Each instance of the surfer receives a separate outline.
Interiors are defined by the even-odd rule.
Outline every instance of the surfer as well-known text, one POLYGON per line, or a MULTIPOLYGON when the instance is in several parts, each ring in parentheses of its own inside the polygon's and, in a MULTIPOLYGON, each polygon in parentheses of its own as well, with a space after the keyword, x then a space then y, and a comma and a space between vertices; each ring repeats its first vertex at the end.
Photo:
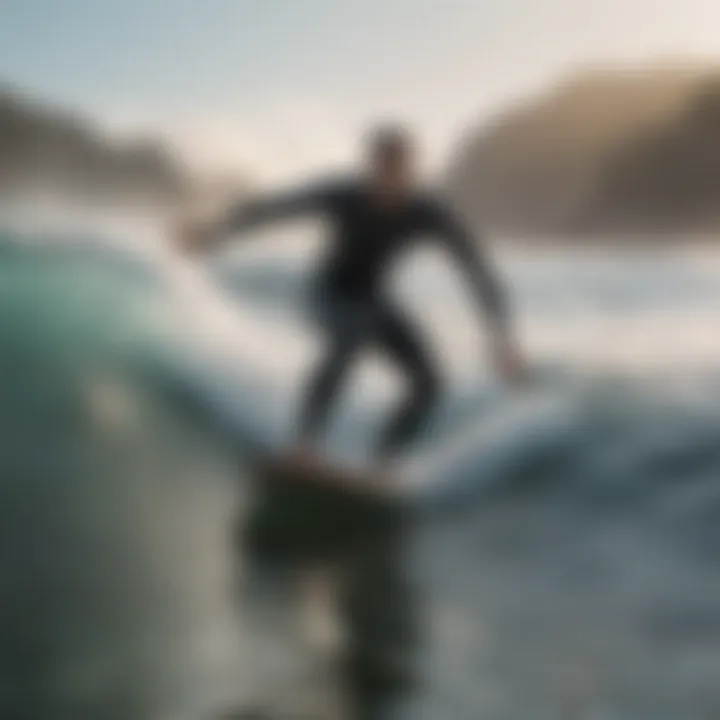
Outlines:
POLYGON ((479 309, 489 323, 493 364, 504 378, 514 382, 522 373, 521 356, 512 335, 505 291, 482 251, 481 245, 440 197, 420 187, 416 165, 416 149, 412 137, 402 126, 380 126, 369 134, 364 171, 355 176, 315 183, 285 194, 250 202, 232 209, 219 220, 185 227, 178 240, 185 251, 197 251, 270 222, 317 215, 328 219, 332 228, 332 244, 314 282, 314 310, 326 341, 325 355, 306 384, 299 420, 299 443, 292 455, 295 460, 314 459, 314 445, 325 426, 331 406, 358 351, 372 345, 393 361, 409 381, 410 391, 380 433, 377 451, 379 459, 393 458, 415 439, 441 395, 442 380, 428 347, 408 315, 389 299, 385 282, 392 262, 418 238, 430 235, 450 251, 469 280, 479 309))
POLYGON ((413 590, 408 583, 402 558, 411 518, 404 507, 371 490, 388 488, 386 463, 397 457, 419 434, 442 393, 441 378, 430 350, 409 316, 388 297, 387 278, 394 261, 418 239, 431 236, 450 251, 469 280, 480 313, 489 325, 493 364, 504 378, 513 382, 522 376, 523 364, 512 333, 506 292, 482 251, 481 245, 440 197, 419 185, 414 141, 402 126, 381 126, 368 135, 365 168, 356 176, 336 178, 231 208, 219 220, 188 224, 179 233, 179 244, 185 251, 201 251, 269 222, 317 216, 327 218, 332 230, 330 247, 312 283, 314 311, 326 340, 326 352, 304 387, 296 447, 290 455, 260 466, 261 489, 250 521, 244 525, 242 546, 260 567, 331 565, 339 567, 338 605, 347 632, 341 677, 351 715, 362 720, 384 717, 412 694, 419 676, 413 658, 420 633, 413 590), (399 366, 409 384, 409 392, 380 433, 377 452, 381 467, 356 475, 318 461, 316 445, 353 358, 366 347, 373 345, 399 366), (366 497, 347 493, 348 486, 366 497))

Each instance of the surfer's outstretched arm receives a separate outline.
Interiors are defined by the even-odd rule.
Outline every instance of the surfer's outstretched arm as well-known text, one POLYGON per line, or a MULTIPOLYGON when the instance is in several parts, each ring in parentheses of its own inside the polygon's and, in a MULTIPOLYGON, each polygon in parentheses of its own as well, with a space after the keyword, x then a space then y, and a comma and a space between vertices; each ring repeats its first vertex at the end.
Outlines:
POLYGON ((485 322, 490 328, 494 358, 500 372, 510 379, 517 379, 522 371, 522 362, 512 333, 508 292, 497 271, 489 261, 483 249, 481 239, 467 229, 451 210, 438 206, 433 209, 433 224, 438 235, 455 258, 468 280, 479 309, 485 322))
POLYGON ((324 183, 296 188, 290 191, 248 202, 232 208, 220 222, 217 229, 219 233, 227 235, 251 230, 268 223, 285 221, 321 213, 328 210, 335 192, 332 184, 324 183))
POLYGON ((235 235, 256 229, 273 222, 280 222, 326 212, 332 208, 338 190, 333 183, 316 183, 294 189, 290 191, 242 203, 223 213, 220 218, 207 222, 182 226, 179 234, 178 243, 184 250, 194 251, 213 249, 235 235))

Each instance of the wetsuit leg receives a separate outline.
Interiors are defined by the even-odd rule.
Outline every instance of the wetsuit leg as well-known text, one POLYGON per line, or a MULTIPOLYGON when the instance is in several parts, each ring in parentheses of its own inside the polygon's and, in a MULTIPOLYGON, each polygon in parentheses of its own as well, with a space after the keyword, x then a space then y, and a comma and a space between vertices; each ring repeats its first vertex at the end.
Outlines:
POLYGON ((325 426, 332 403, 336 396, 358 351, 372 336, 375 317, 368 304, 330 296, 323 296, 318 309, 319 322, 325 335, 326 349, 318 367, 307 384, 302 402, 300 417, 300 438, 306 440, 313 440, 325 426))
POLYGON ((423 340, 417 332, 411 320, 400 311, 386 303, 379 308, 377 314, 377 327, 375 337, 379 349, 390 356, 406 373, 410 382, 410 392, 403 400, 381 435, 378 449, 381 456, 393 455, 405 448, 421 431, 440 395, 440 379, 434 361, 423 340))

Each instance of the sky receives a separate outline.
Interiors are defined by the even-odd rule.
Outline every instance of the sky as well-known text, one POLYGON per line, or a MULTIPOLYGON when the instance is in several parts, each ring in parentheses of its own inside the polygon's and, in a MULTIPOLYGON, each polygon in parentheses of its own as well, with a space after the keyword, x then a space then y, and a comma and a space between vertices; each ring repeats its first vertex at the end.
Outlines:
POLYGON ((0 81, 12 83, 36 95, 101 119, 113 130, 131 132, 160 129, 196 160, 217 168, 243 168, 254 177, 272 181, 352 159, 360 130, 376 120, 396 119, 411 123, 426 142, 428 163, 439 165, 461 133, 518 98, 539 90, 582 65, 641 63, 670 58, 720 59, 720 3, 714 0, 277 0, 0 0, 0 81))

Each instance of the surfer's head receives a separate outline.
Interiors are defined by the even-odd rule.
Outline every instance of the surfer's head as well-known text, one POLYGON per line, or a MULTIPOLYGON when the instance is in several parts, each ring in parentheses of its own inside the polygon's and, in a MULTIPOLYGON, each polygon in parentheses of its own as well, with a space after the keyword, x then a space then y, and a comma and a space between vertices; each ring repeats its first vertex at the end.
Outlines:
POLYGON ((411 133, 403 124, 387 123, 372 128, 367 137, 366 154, 371 183, 375 189, 384 196, 391 198, 401 198, 409 193, 416 182, 416 147, 411 133))

